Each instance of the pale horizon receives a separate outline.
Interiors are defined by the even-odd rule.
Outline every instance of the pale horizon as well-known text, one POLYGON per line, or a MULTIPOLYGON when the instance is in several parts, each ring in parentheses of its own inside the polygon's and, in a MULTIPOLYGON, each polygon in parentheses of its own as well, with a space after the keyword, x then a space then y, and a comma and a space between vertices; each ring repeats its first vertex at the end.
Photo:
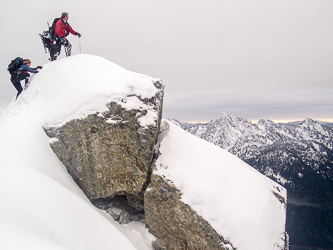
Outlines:
MULTIPOLYGON (((303 121, 307 119, 308 118, 303 118, 305 119, 289 119, 283 120, 267 119, 273 121, 275 123, 287 123, 292 122, 303 121)), ((317 121, 333 123, 333 119, 320 119, 308 117, 309 118, 315 121, 317 121)), ((210 122, 211 120, 209 121, 181 121, 179 122, 184 122, 192 124, 202 123, 204 124, 210 122)), ((260 121, 258 120, 249 120, 254 124, 256 124, 260 121)), ((247 118, 241 117, 239 118, 243 118, 245 119, 247 118)), ((218 118, 217 116, 215 119, 218 118)), ((264 118, 263 118, 261 119, 266 119, 264 118)))
MULTIPOLYGON (((10 20, 10 25, 2 26, 0 72, 0 111, 4 109, 13 99, 17 92, 10 80, 10 76, 6 69, 11 60, 17 57, 29 58, 32 62, 32 67, 48 63, 49 54, 45 52, 39 34, 47 29, 47 23, 58 17, 65 11, 69 13, 69 22, 73 29, 81 34, 81 38, 71 35, 66 38, 72 43, 72 56, 80 54, 79 45, 81 45, 82 53, 100 56, 128 70, 161 79, 166 86, 163 104, 164 117, 169 117, 182 121, 208 121, 218 117, 222 111, 254 121, 264 118, 269 118, 274 121, 293 121, 300 117, 328 117, 327 121, 333 121, 333 34, 332 30, 333 16, 333 0, 298 0, 292 1, 286 0, 274 1, 254 0, 250 2, 245 0, 229 1, 213 0, 208 2, 203 0, 193 1, 188 0, 178 1, 174 0, 162 1, 149 0, 143 1, 79 1, 58 0, 57 3, 39 0, 31 1, 18 0, 16 1, 3 1, 0 11, 0 18, 4 24, 10 20)), ((65 57, 63 49, 59 59, 65 57)))

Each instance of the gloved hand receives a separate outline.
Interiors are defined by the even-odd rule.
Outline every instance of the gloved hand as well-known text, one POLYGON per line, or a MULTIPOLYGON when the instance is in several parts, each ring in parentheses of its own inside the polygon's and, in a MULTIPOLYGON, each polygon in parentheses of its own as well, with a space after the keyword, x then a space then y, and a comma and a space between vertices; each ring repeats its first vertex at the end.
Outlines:
POLYGON ((38 69, 42 69, 44 67, 40 66, 35 67, 38 69))
POLYGON ((81 34, 77 32, 76 31, 76 34, 80 39, 81 35, 81 34))

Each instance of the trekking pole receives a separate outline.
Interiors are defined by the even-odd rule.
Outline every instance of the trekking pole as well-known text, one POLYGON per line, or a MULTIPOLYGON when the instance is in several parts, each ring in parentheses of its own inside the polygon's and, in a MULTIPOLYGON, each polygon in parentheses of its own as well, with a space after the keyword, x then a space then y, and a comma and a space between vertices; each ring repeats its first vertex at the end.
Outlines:
POLYGON ((79 38, 79 45, 80 55, 81 53, 81 47, 80 36, 79 38))

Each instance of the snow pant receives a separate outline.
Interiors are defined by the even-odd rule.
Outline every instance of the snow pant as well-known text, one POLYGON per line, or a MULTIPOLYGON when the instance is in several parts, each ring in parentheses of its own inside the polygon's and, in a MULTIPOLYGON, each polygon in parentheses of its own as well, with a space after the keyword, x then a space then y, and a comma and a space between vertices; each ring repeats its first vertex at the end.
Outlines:
POLYGON ((19 74, 15 73, 11 75, 11 81, 18 92, 16 98, 17 100, 17 98, 21 93, 23 89, 21 84, 20 81, 24 79, 25 79, 25 84, 27 84, 29 80, 30 74, 28 73, 21 73, 19 74))
POLYGON ((60 38, 57 38, 56 40, 56 44, 51 46, 50 53, 51 61, 53 61, 57 59, 57 58, 60 54, 61 50, 61 46, 63 45, 65 50, 66 56, 66 57, 71 56, 71 51, 72 47, 71 43, 65 38, 64 37, 60 38))

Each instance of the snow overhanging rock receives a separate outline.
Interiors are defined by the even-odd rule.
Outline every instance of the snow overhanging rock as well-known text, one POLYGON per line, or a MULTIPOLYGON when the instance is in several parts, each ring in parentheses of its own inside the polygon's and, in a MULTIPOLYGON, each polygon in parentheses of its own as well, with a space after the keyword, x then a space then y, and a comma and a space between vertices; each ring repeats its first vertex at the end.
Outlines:
MULTIPOLYGON (((107 250, 111 248, 127 250, 142 249, 150 249, 151 242, 155 238, 147 232, 142 223, 131 223, 131 225, 119 226, 102 212, 95 208, 76 184, 56 156, 49 144, 58 139, 50 139, 42 128, 46 124, 60 127, 69 122, 76 119, 84 119, 97 112, 101 113, 108 110, 106 104, 113 102, 117 103, 126 97, 125 93, 135 94, 144 99, 153 97, 159 91, 152 83, 157 81, 149 77, 130 72, 99 57, 87 55, 78 55, 45 64, 39 74, 31 76, 31 83, 28 89, 22 92, 18 99, 13 101, 0 116, 0 141, 1 155, 0 160, 2 205, 0 211, 1 222, 0 227, 2 238, 0 242, 0 249, 32 249, 36 250, 55 249, 89 250, 94 249, 107 250)), ((149 118, 143 126, 148 126, 153 120, 149 118)), ((130 109, 141 109, 138 105, 130 109)), ((92 132, 96 131, 95 127, 92 132)))
POLYGON ((100 57, 81 55, 54 62, 44 67, 45 73, 37 76, 43 76, 41 80, 55 81, 52 85, 48 83, 47 87, 58 85, 57 91, 62 88, 62 98, 58 95, 58 100, 49 100, 44 103, 46 114, 44 118, 44 130, 51 139, 51 147, 76 183, 96 206, 105 210, 115 216, 114 210, 121 209, 123 213, 120 217, 129 218, 123 221, 139 220, 143 218, 143 195, 153 156, 153 151, 159 131, 162 112, 164 88, 162 82, 158 79, 128 71, 100 57), (63 76, 58 83, 59 74, 63 76))
MULTIPOLYGON (((42 68, 49 73, 37 75, 35 80, 41 83, 46 80, 54 81, 54 84, 35 86, 36 92, 44 87, 45 96, 37 95, 35 105, 41 106, 44 128, 48 136, 52 138, 51 147, 74 180, 96 207, 103 209, 121 224, 145 218, 147 227, 158 239, 154 244, 155 249, 253 249, 257 249, 244 233, 255 227, 259 233, 267 230, 266 224, 258 225, 258 221, 276 219, 277 226, 272 228, 274 237, 260 243, 258 247, 277 246, 271 249, 284 249, 285 204, 286 194, 283 188, 277 188, 270 182, 259 177, 243 166, 244 162, 231 160, 229 155, 225 155, 224 151, 213 149, 203 141, 199 141, 184 131, 179 131, 165 121, 160 131, 163 101, 164 87, 160 80, 130 72, 101 58, 80 56, 81 61, 75 60, 79 65, 73 65, 73 57, 42 68), (261 203, 259 197, 252 197, 259 204, 254 208, 268 213, 261 217, 257 215, 256 220, 245 221, 239 220, 233 221, 238 225, 234 234, 230 234, 230 228, 224 226, 229 224, 220 219, 221 214, 211 217, 206 209, 215 214, 219 210, 229 213, 236 207, 234 217, 240 216, 239 209, 231 201, 221 205, 218 194, 220 192, 228 198, 233 195, 233 189, 225 186, 219 188, 220 180, 214 179, 225 169, 215 162, 228 161, 227 168, 246 169, 259 183, 253 183, 255 191, 265 186, 264 197, 272 203, 272 211, 268 211, 269 206, 261 203), (58 91, 57 84, 64 90, 71 90, 70 94, 54 100, 47 94, 51 91, 58 91), (206 181, 198 181, 194 174, 205 176, 206 181), (212 193, 216 200, 209 199, 209 204, 204 202, 212 193), (230 210, 221 210, 223 206, 231 206, 230 210), (206 177, 207 167, 211 175, 206 177), (247 240, 238 240, 245 235, 247 240), (209 182, 214 185, 214 189, 210 188, 209 182), (92 67, 94 73, 97 77, 90 73, 92 67), (198 186, 190 185, 194 181, 198 186)), ((225 181, 237 179, 237 172, 227 172, 223 177, 225 181)), ((247 197, 239 193, 238 204, 247 201, 247 197)))
MULTIPOLYGON (((124 203, 118 198, 116 203, 111 199, 117 196, 125 196, 129 206, 124 205, 120 208, 131 207, 138 212, 143 210, 143 190, 153 158, 153 150, 157 139, 161 119, 164 87, 160 81, 151 81, 151 88, 156 88, 155 94, 149 98, 144 98, 130 93, 117 102, 113 101, 106 104, 108 110, 91 114, 84 118, 71 120, 60 126, 47 125, 44 128, 49 137, 56 138, 50 146, 64 165, 73 179, 94 204, 112 213, 112 207, 124 203)), ((135 211, 132 218, 143 219, 135 211)))

